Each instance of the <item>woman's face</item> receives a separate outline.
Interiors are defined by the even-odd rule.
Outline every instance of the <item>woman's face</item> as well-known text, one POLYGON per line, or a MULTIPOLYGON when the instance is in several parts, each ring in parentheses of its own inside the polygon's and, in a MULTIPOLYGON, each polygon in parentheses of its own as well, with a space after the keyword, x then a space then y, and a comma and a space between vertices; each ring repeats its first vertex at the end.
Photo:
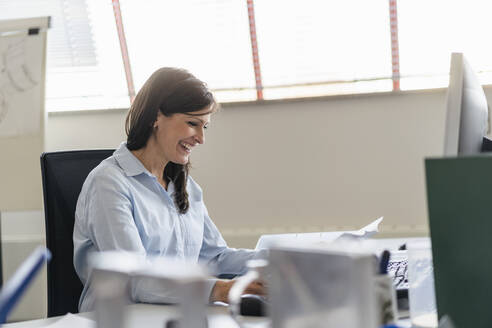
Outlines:
POLYGON ((210 108, 208 107, 201 110, 189 113, 176 113, 168 117, 164 115, 159 111, 157 119, 154 123, 154 131, 153 135, 157 145, 157 151, 164 160, 183 165, 188 163, 190 155, 194 147, 205 142, 204 130, 209 126, 211 115, 210 108))

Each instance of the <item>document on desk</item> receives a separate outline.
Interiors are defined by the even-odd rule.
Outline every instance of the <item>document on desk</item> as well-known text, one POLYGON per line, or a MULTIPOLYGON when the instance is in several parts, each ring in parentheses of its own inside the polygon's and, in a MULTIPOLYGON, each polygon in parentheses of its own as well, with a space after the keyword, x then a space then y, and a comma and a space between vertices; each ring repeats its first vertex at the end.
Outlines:
POLYGON ((68 313, 53 323, 42 327, 45 328, 68 328, 66 327, 75 328, 96 328, 96 322, 90 319, 69 313, 68 313))
POLYGON ((256 246, 256 249, 268 248, 279 243, 286 242, 293 242, 297 241, 302 242, 309 242, 330 243, 340 239, 350 238, 353 239, 362 239, 371 237, 379 231, 379 225, 382 221, 384 217, 380 217, 362 228, 358 230, 350 231, 315 232, 313 233, 300 233, 278 234, 268 234, 260 236, 256 246))

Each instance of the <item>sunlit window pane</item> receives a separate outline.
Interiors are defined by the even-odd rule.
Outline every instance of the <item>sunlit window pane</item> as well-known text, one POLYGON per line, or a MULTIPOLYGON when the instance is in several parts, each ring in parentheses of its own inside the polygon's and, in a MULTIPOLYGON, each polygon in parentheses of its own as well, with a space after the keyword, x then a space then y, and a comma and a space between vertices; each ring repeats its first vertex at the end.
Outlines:
POLYGON ((115 22, 110 1, 90 0, 0 0, 0 19, 9 19, 39 16, 51 16, 51 27, 48 32, 46 83, 46 110, 51 111, 82 109, 101 109, 117 107, 121 108, 128 107, 129 99, 124 77, 124 73, 115 26, 115 22))
MULTIPOLYGON (((492 21, 490 17, 492 10, 492 2, 480 0, 457 1, 437 0, 430 1, 420 0, 398 0, 398 11, 400 54, 401 89, 417 89, 443 87, 447 87, 451 52, 463 52, 476 71, 492 71, 492 42, 490 42, 490 31, 492 31, 492 21)), ((482 83, 492 83, 491 74, 481 74, 482 83)))
POLYGON ((249 37, 247 9, 245 1, 213 0, 195 0, 183 1, 161 0, 121 0, 121 7, 135 84, 137 91, 154 70, 160 67, 171 66, 185 68, 208 84, 220 101, 255 100, 254 78, 249 37))
POLYGON ((259 51, 265 98, 279 98, 279 87, 294 85, 302 85, 298 88, 288 88, 291 96, 296 96, 296 89, 303 89, 301 96, 328 94, 380 91, 391 91, 391 50, 388 0, 369 1, 363 0, 330 1, 306 0, 301 2, 292 0, 255 0, 255 9, 259 51), (325 82, 371 80, 363 83, 332 83, 322 86, 325 82), (303 84, 316 83, 310 90, 303 84))

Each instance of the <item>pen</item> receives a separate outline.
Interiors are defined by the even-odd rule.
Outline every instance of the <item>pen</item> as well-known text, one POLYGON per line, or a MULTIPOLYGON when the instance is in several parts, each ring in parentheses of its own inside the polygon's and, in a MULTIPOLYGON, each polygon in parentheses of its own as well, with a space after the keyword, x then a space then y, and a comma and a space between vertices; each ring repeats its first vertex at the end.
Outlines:
POLYGON ((390 253, 388 250, 384 250, 382 253, 380 260, 380 274, 387 274, 388 265, 390 257, 390 253))

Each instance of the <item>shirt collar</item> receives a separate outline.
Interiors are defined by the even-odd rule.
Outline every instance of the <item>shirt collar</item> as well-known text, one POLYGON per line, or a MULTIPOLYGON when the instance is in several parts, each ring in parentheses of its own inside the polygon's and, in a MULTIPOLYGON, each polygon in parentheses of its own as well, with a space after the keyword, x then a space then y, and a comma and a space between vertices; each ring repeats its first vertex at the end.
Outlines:
POLYGON ((126 146, 126 142, 122 142, 119 147, 114 153, 114 157, 127 176, 135 176, 144 173, 151 177, 153 176, 135 156, 131 152, 126 146))
MULTIPOLYGON (((127 147, 126 142, 122 142, 119 147, 114 153, 113 155, 116 160, 127 176, 136 176, 143 173, 155 179, 155 176, 150 173, 144 166, 139 159, 135 157, 127 147)), ((168 184, 167 193, 172 194, 175 190, 174 184, 171 180, 168 184)))

